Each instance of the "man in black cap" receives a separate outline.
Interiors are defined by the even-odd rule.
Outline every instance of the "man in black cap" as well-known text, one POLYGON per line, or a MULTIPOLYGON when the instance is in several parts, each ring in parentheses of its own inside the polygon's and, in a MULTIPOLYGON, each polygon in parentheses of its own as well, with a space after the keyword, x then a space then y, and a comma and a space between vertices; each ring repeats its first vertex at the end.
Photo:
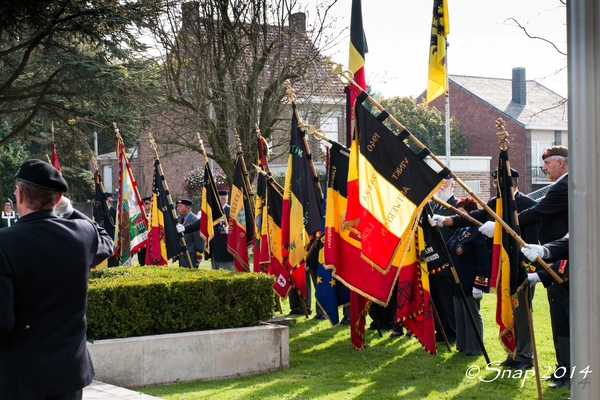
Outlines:
MULTIPOLYGON (((152 197, 149 196, 147 197, 142 198, 143 207, 146 214, 147 219, 150 223, 150 214, 152 203, 152 197)), ((146 264, 146 246, 143 246, 138 252, 138 262, 140 266, 145 266, 146 264)))
POLYGON ((1 215, 0 224, 0 228, 11 227, 18 220, 19 216, 13 209, 13 203, 10 199, 6 199, 4 203, 4 208, 1 215))
MULTIPOLYGON (((108 234, 112 237, 114 237, 115 230, 117 222, 117 211, 113 204, 113 198, 112 193, 108 192, 104 192, 104 197, 110 213, 110 215, 113 225, 112 227, 106 227, 108 234)), ((110 256, 107 262, 107 267, 112 267, 119 266, 120 261, 118 256, 110 256)))
POLYGON ((22 218, 10 229, 0 230, 0 399, 54 399, 69 400, 82 398, 82 388, 92 382, 93 369, 86 345, 86 327, 87 289, 89 270, 111 255, 113 250, 112 240, 103 228, 72 207, 69 200, 61 195, 68 190, 68 185, 58 171, 48 163, 40 160, 28 160, 21 165, 15 184, 16 207, 22 218))
MULTIPOLYGON (((533 364, 532 348, 527 309, 525 307, 525 301, 524 292, 522 289, 518 294, 519 307, 514 309, 516 344, 515 359, 509 356, 501 365, 509 368, 522 370, 531 368, 533 364)), ((511 168, 512 184, 514 188, 515 198, 518 213, 535 205, 536 201, 518 190, 518 184, 519 172, 515 169, 511 168)), ((487 237, 493 237, 494 220, 484 209, 478 209, 467 214, 476 220, 484 224, 480 229, 487 237), (483 227, 492 228, 487 230, 483 227)), ((461 227, 470 226, 471 224, 459 216, 446 217, 438 215, 434 215, 429 221, 432 225, 436 223, 444 226, 461 227)), ((535 224, 528 227, 521 226, 521 237, 528 243, 537 243, 537 227, 535 224)), ((487 202, 488 207, 495 211, 496 203, 496 195, 487 202)), ((497 170, 493 170, 491 174, 494 181, 493 185, 497 186, 497 170)), ((492 241, 488 240, 488 247, 491 255, 492 241)), ((533 297, 533 290, 529 294, 530 304, 533 297)))
MULTIPOLYGON (((189 257, 184 253, 179 256, 179 266, 189 268, 191 267, 198 268, 199 261, 196 256, 196 252, 202 253, 204 250, 204 241, 200 236, 199 229, 194 229, 194 230, 184 235, 185 240, 189 257), (192 264, 190 267, 189 260, 191 260, 192 264)), ((193 204, 191 200, 183 198, 177 199, 178 222, 185 227, 186 226, 193 224, 199 221, 196 215, 191 212, 191 208, 193 204)))

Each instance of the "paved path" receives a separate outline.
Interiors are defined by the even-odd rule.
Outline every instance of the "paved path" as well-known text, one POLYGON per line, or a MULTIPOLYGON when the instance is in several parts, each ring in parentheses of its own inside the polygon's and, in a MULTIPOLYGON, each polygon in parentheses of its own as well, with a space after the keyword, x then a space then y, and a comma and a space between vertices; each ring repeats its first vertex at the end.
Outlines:
POLYGON ((96 381, 93 381, 90 385, 84 388, 83 393, 83 400, 146 400, 159 399, 159 398, 143 394, 127 389, 96 381))

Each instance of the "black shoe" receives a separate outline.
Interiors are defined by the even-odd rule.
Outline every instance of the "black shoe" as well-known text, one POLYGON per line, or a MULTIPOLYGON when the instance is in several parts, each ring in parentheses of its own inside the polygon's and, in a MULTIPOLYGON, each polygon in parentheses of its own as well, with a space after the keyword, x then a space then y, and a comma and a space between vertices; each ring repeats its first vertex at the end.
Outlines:
POLYGON ((518 370, 525 370, 530 369, 534 366, 532 364, 523 362, 515 361, 514 361, 510 367, 511 369, 518 370))
POLYGON ((304 314, 304 312, 302 311, 293 310, 291 311, 286 315, 291 316, 303 316, 304 314))
POLYGON ((510 358, 508 358, 499 365, 501 366, 511 368, 516 362, 517 361, 510 358))
POLYGON ((548 387, 554 389, 561 388, 563 387, 570 388, 570 383, 571 383, 569 378, 561 378, 563 379, 559 379, 549 385, 548 387))
POLYGON ((322 320, 326 320, 328 319, 325 315, 321 314, 316 314, 313 318, 313 319, 322 320))
POLYGON ((348 318, 344 318, 340 321, 340 325, 350 325, 350 319, 348 318))

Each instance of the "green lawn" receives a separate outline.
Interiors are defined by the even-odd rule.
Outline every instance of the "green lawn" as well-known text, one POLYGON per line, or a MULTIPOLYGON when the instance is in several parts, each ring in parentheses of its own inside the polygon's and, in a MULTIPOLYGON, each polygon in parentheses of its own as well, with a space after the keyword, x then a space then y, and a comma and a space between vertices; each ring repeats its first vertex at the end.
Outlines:
MULTIPOLYGON (((290 329, 290 369, 260 375, 217 381, 200 381, 137 389, 144 393, 171 400, 182 399, 385 399, 397 398, 418 399, 477 399, 496 400, 537 398, 536 382, 530 369, 528 379, 523 379, 522 373, 506 370, 502 376, 499 368, 492 364, 487 371, 484 357, 468 356, 451 351, 439 344, 437 356, 428 355, 415 339, 389 338, 389 332, 383 332, 383 339, 373 330, 366 330, 366 348, 361 351, 354 350, 350 343, 348 326, 331 327, 329 321, 319 321, 302 317, 290 329), (477 377, 467 378, 467 371, 477 377)), ((534 303, 535 332, 541 376, 550 372, 555 361, 552 342, 547 300, 544 287, 538 285, 534 303)), ((482 312, 485 328, 485 345, 492 363, 501 362, 506 356, 499 343, 497 326, 494 321, 495 295, 486 294, 482 303, 482 312)), ((541 381, 544 399, 562 399, 569 396, 569 389, 550 389, 547 382, 541 381)), ((286 313, 287 300, 283 305, 286 313)))

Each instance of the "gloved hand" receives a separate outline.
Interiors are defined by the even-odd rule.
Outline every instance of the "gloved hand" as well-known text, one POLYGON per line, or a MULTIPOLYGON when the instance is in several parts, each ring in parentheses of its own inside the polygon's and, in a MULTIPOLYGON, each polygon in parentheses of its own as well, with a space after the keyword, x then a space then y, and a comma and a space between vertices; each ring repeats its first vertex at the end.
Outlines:
POLYGON ((437 225, 439 227, 443 227, 443 223, 445 219, 445 216, 435 214, 430 217, 428 217, 428 221, 431 226, 434 227, 437 225))
POLYGON ((486 236, 493 239, 494 235, 495 223, 494 221, 488 221, 483 224, 483 225, 479 227, 479 231, 486 236))
POLYGON ((472 294, 474 299, 480 299, 483 297, 483 293, 482 290, 475 287, 473 287, 472 292, 472 294))
POLYGON ((544 248, 540 245, 528 244, 526 246, 521 248, 521 251, 531 262, 536 261, 537 257, 543 258, 545 254, 544 248))
POLYGON ((66 217, 70 216, 73 211, 73 208, 71 203, 69 199, 63 195, 60 200, 55 206, 55 211, 58 215, 62 217, 66 217))
POLYGON ((530 286, 534 286, 537 283, 541 281, 539 277, 538 273, 531 273, 529 274, 528 274, 527 278, 530 286))
POLYGON ((185 228, 183 225, 178 223, 176 226, 176 229, 178 233, 180 233, 184 232, 185 228))

